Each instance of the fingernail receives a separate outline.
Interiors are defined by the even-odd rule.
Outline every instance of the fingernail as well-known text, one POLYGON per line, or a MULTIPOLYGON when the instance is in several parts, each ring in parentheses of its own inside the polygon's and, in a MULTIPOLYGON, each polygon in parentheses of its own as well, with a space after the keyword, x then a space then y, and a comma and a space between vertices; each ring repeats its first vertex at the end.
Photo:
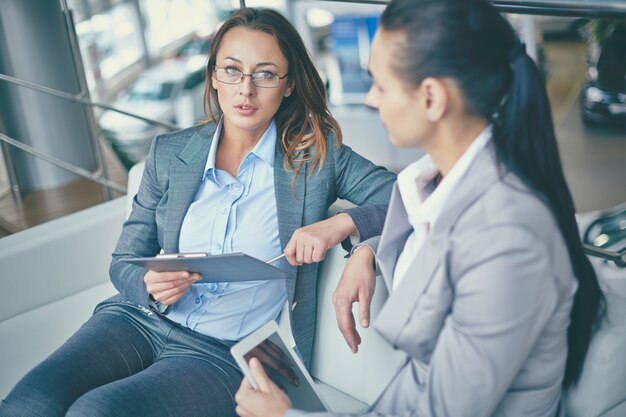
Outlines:
POLYGON ((363 327, 367 327, 368 325, 368 321, 366 320, 362 320, 361 324, 363 327))

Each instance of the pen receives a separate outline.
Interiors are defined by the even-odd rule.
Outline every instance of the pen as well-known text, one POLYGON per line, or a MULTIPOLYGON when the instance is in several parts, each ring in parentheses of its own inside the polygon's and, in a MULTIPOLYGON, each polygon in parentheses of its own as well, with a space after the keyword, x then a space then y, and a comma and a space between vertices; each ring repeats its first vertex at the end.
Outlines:
POLYGON ((285 255, 284 253, 280 255, 265 262, 268 264, 274 263, 275 262, 284 257, 285 257, 285 255))

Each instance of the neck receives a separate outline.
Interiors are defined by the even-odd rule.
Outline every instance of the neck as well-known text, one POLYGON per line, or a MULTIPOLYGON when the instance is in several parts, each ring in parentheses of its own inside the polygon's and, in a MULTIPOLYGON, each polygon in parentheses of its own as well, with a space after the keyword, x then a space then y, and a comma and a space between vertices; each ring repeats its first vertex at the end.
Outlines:
POLYGON ((424 150, 429 154, 440 171, 441 174, 444 178, 450 171, 477 137, 488 125, 487 121, 481 118, 466 116, 466 117, 449 120, 441 123, 437 128, 428 148, 424 150))
POLYGON ((256 145, 269 126, 269 123, 265 126, 250 130, 238 128, 229 123, 225 120, 222 128, 221 137, 218 144, 215 164, 217 168, 228 172, 236 178, 240 163, 245 157, 256 145))
POLYGON ((218 148, 228 149, 229 153, 237 153, 245 155, 254 148, 270 125, 271 121, 268 123, 255 129, 244 129, 234 126, 226 120, 224 120, 220 141, 218 148))

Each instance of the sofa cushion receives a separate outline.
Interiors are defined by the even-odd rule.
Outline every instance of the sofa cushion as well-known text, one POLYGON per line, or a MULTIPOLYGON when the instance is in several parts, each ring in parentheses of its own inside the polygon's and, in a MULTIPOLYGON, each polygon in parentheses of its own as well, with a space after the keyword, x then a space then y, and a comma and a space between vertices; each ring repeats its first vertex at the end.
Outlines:
POLYGON ((606 298, 607 309, 606 314, 592 340, 590 346, 579 383, 564 396, 567 417, 576 417, 599 416, 606 412, 621 413, 613 415, 626 416, 626 363, 623 359, 626 351, 626 269, 621 269, 612 264, 596 258, 590 259, 597 273, 601 286, 606 298))
POLYGON ((115 289, 109 281, 47 304, 0 322, 0 365, 0 398, 4 398, 20 378, 64 343, 91 315, 97 303, 115 294, 115 289))

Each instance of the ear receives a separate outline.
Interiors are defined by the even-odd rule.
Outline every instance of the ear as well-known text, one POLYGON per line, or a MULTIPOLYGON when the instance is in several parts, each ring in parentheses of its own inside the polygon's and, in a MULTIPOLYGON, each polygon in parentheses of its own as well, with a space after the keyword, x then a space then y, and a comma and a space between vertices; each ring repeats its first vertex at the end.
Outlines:
POLYGON ((449 92, 446 84, 442 80, 432 77, 427 77, 422 82, 418 90, 421 91, 422 96, 421 98, 427 119, 432 122, 438 122, 445 114, 449 104, 449 92))
POLYGON ((284 96, 284 97, 288 97, 293 93, 294 87, 294 83, 290 81, 285 91, 284 96))

